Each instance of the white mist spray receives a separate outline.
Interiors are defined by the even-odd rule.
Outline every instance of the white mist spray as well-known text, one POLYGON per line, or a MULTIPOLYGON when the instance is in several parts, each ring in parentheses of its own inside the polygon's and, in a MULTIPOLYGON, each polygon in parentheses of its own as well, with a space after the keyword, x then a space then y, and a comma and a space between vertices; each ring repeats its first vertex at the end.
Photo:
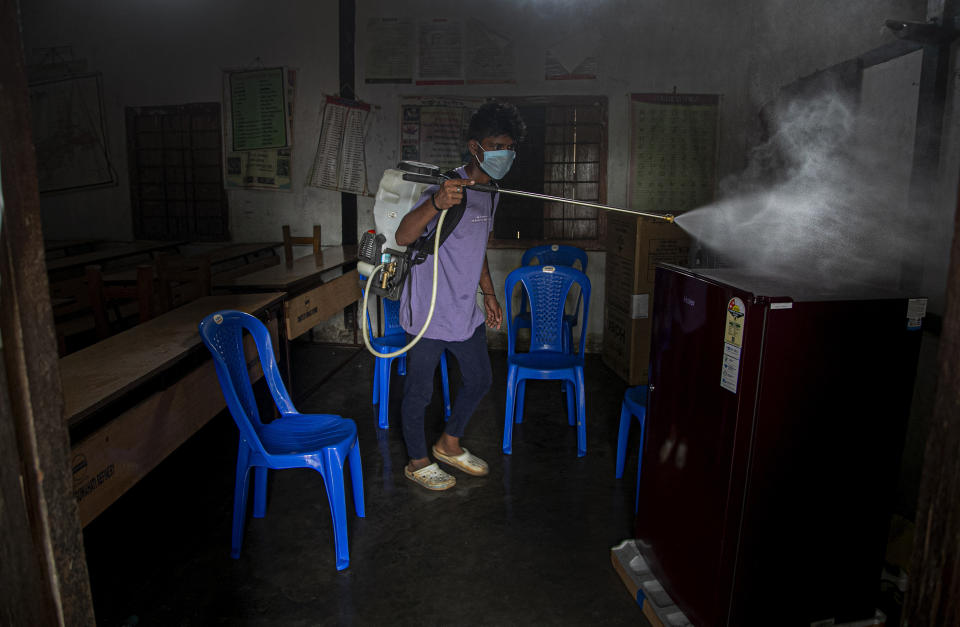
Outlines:
POLYGON ((728 265, 785 278, 814 281, 828 288, 853 283, 870 283, 896 289, 900 282, 903 264, 920 251, 924 231, 922 216, 907 216, 908 177, 903 176, 904 160, 909 165, 913 147, 892 143, 881 125, 856 113, 855 104, 835 94, 790 103, 775 114, 775 130, 769 141, 755 150, 745 173, 721 184, 722 200, 678 217, 676 222, 728 265))

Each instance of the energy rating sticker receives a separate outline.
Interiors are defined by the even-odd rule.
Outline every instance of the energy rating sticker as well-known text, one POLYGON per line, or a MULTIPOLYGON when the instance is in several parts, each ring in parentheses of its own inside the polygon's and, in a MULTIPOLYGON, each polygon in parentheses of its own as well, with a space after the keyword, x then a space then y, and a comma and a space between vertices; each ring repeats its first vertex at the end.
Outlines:
POLYGON ((742 300, 735 297, 728 302, 727 309, 725 342, 738 347, 742 346, 743 327, 745 319, 745 307, 742 300))
POLYGON ((738 298, 731 298, 727 305, 727 312, 724 343, 724 352, 722 365, 720 386, 736 394, 738 381, 743 333, 745 321, 745 307, 743 301, 738 298))

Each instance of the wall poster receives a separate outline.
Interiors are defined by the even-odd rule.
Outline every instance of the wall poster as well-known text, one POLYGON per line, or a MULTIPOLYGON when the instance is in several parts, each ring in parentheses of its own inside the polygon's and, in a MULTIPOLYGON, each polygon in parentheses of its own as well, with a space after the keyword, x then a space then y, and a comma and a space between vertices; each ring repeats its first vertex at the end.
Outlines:
POLYGON ((367 21, 365 38, 364 71, 366 84, 408 84, 413 82, 415 33, 414 24, 409 18, 385 18, 371 18, 367 21))
POLYGON ((471 84, 516 84, 516 52, 513 40, 493 30, 480 21, 471 19, 466 33, 465 65, 466 83, 471 84))
POLYGON ((418 22, 417 44, 418 76, 416 83, 420 85, 457 85, 464 83, 463 56, 463 25, 459 19, 433 18, 418 22))
POLYGON ((465 24, 462 19, 438 17, 414 21, 406 17, 375 17, 367 20, 364 39, 363 74, 365 84, 458 85, 466 84, 516 84, 516 48, 513 40, 489 27, 480 20, 471 19, 465 24))
POLYGON ((285 68, 262 68, 264 69, 225 71, 223 83, 224 113, 224 185, 226 189, 254 189, 291 191, 293 114, 296 88, 296 70, 285 68))
POLYGON ((367 185, 364 138, 371 105, 361 102, 327 95, 322 113, 322 121, 320 137, 308 185, 358 194, 367 194, 367 185))
POLYGON ((599 73, 598 50, 599 46, 577 38, 565 39, 548 48, 545 53, 544 80, 593 80, 597 78, 599 73))
POLYGON ((484 98, 404 97, 401 101, 401 123, 400 152, 402 160, 417 161, 436 165, 445 171, 466 163, 470 157, 465 140, 467 128, 471 116, 484 102, 484 98))
POLYGON ((116 184, 117 179, 108 151, 105 121, 102 104, 100 74, 78 75, 31 83, 29 87, 33 136, 36 152, 39 189, 40 193, 70 190, 116 184))
POLYGON ((284 74, 284 68, 268 68, 250 71, 232 72, 228 74, 231 129, 232 133, 232 151, 238 151, 289 147, 290 141, 284 74))
POLYGON ((629 206, 637 211, 679 213, 708 204, 714 200, 717 181, 718 128, 720 96, 707 94, 630 94, 630 141, 629 206))

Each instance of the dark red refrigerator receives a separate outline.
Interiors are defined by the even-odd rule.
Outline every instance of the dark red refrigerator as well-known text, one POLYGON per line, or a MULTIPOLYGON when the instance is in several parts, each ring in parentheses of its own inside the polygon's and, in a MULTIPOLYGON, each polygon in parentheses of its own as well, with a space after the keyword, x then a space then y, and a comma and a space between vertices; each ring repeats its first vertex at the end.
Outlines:
POLYGON ((859 285, 829 288, 726 269, 695 271, 662 265, 656 269, 647 425, 636 530, 637 544, 665 591, 695 625, 806 625, 821 620, 852 621, 874 616, 889 518, 912 392, 926 301, 859 285))

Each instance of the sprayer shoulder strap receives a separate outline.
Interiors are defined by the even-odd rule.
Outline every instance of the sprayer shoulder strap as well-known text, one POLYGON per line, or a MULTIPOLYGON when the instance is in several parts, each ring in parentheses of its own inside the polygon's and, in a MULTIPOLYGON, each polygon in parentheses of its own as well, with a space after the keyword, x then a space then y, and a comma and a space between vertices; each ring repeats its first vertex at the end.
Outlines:
MULTIPOLYGON (((440 236, 440 247, 460 222, 466 209, 466 192, 460 203, 446 210, 446 214, 440 236)), ((410 248, 413 252, 411 259, 412 264, 418 264, 423 262, 432 249, 433 242, 436 232, 435 227, 417 239, 410 248)), ((463 178, 457 170, 451 170, 442 175, 447 179, 463 178)), ((491 199, 495 194, 491 192, 491 199)))

